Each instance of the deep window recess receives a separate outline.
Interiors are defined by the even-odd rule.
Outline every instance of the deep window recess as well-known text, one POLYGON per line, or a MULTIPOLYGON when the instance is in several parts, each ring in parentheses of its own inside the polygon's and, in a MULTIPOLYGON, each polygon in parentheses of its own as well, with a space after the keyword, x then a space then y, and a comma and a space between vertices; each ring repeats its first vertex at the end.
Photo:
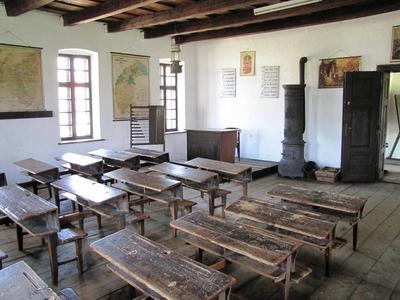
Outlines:
POLYGON ((162 104, 165 108, 166 120, 166 131, 178 131, 178 122, 177 115, 178 117, 177 104, 177 74, 170 73, 171 67, 170 69, 170 64, 160 63, 160 99, 162 104))
POLYGON ((61 140, 64 141, 93 138, 93 127, 92 110, 91 89, 90 56, 80 55, 59 54, 58 59, 58 79, 59 85, 58 89, 59 109, 59 119, 61 140))

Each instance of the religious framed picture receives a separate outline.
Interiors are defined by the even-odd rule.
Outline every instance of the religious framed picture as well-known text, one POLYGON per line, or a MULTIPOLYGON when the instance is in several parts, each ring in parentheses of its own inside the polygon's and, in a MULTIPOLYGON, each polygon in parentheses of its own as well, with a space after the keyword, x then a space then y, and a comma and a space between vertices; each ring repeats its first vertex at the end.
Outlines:
POLYGON ((352 57, 346 57, 325 59, 321 59, 319 70, 319 88, 339 88, 343 87, 343 81, 345 72, 350 72, 359 71, 361 62, 361 56, 354 56, 352 57))
POLYGON ((114 121, 129 120, 130 116, 130 105, 132 104, 136 106, 148 106, 150 102, 149 62, 149 56, 145 56, 119 53, 111 53, 112 65, 113 104, 113 115, 114 121))
POLYGON ((254 76, 255 74, 255 56, 256 52, 254 51, 242 51, 244 52, 240 52, 240 76, 254 76))
POLYGON ((400 25, 399 25, 392 27, 392 38, 391 57, 391 62, 399 62, 400 60, 400 25))

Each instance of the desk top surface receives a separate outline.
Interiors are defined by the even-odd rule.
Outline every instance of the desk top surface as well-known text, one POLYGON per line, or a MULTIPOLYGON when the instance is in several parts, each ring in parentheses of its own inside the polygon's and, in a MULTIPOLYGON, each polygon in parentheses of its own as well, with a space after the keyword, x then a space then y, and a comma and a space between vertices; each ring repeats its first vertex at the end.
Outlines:
POLYGON ((137 186, 149 189, 160 192, 173 188, 173 187, 181 185, 181 182, 179 181, 154 175, 150 175, 143 173, 137 172, 126 168, 122 168, 103 174, 105 176, 124 182, 137 186))
POLYGON ((89 201, 95 204, 103 204, 115 199, 126 195, 126 193, 118 189, 110 187, 82 177, 78 175, 71 175, 73 176, 68 176, 56 181, 51 183, 52 186, 58 189, 68 192, 77 196, 87 201, 89 201))
POLYGON ((127 152, 139 155, 140 156, 154 158, 158 158, 160 157, 168 154, 168 152, 163 152, 155 150, 139 148, 137 147, 132 147, 132 148, 124 150, 124 152, 127 152))
POLYGON ((319 207, 347 213, 358 213, 364 206, 366 202, 366 199, 343 194, 314 190, 281 184, 275 186, 272 190, 268 192, 268 195, 278 198, 284 199, 288 201, 306 205, 319 207))
POLYGON ((237 132, 238 130, 239 129, 223 128, 201 128, 197 129, 184 129, 189 132, 191 131, 204 132, 214 132, 218 133, 231 132, 237 132))
POLYGON ((15 299, 38 300, 56 300, 60 299, 58 295, 54 293, 38 275, 23 261, 20 261, 1 270, 0 271, 0 299, 15 299))
POLYGON ((249 166, 238 165, 238 164, 220 161, 198 157, 188 161, 184 163, 189 166, 196 167, 213 171, 226 174, 233 175, 238 175, 245 172, 250 171, 251 171, 251 167, 249 166))
POLYGON ((336 226, 336 223, 330 222, 313 217, 308 216, 304 214, 292 212, 281 205, 263 200, 244 196, 242 196, 239 200, 228 206, 225 211, 236 216, 245 218, 282 229, 297 233, 318 239, 327 239, 334 230, 336 226))
POLYGON ((231 223, 219 218, 209 216, 202 212, 193 212, 182 217, 170 223, 172 227, 208 241, 214 244, 229 250, 243 255, 270 266, 278 266, 285 261, 287 257, 291 255, 302 244, 284 240, 266 232, 266 231, 257 229, 244 225, 240 225, 235 223, 231 223))
POLYGON ((53 204, 43 199, 29 191, 19 186, 15 185, 10 185, 8 186, 0 187, 0 210, 15 221, 23 221, 27 219, 36 217, 57 212, 57 207, 53 204))
POLYGON ((55 158, 58 160, 64 161, 71 164, 81 166, 83 167, 92 165, 97 164, 101 164, 102 160, 90 156, 84 155, 69 152, 55 158))
POLYGON ((31 158, 30 158, 14 162, 14 164, 23 169, 33 174, 39 174, 44 173, 49 171, 58 170, 58 167, 47 163, 42 161, 31 158))
POLYGON ((92 151, 88 152, 88 154, 108 159, 116 160, 118 161, 125 162, 134 159, 138 159, 138 155, 131 153, 121 151, 117 151, 108 149, 99 149, 92 151))
POLYGON ((124 229, 99 240, 94 242, 90 246, 94 251, 115 266, 132 277, 137 281, 153 291, 163 299, 189 299, 198 300, 212 299, 235 283, 234 278, 212 269, 177 253, 128 229, 124 229))
POLYGON ((205 183, 214 178, 218 177, 217 173, 196 169, 191 168, 175 164, 164 162, 164 163, 149 167, 149 170, 158 172, 172 176, 178 178, 191 181, 198 183, 205 183))

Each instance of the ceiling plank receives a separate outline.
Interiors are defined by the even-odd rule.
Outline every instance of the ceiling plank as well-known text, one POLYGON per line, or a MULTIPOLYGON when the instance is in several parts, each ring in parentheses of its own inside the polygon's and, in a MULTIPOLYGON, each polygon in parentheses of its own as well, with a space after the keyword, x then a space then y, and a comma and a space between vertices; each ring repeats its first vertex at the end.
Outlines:
POLYGON ((214 39, 232 37, 258 33, 263 33, 309 26, 341 21, 385 13, 400 9, 400 1, 396 0, 381 0, 381 1, 366 5, 359 5, 356 10, 352 7, 345 7, 336 9, 333 11, 327 11, 305 16, 295 17, 283 20, 278 20, 254 24, 233 28, 229 28, 196 33, 188 35, 180 35, 176 36, 176 40, 181 44, 186 43, 214 39))
POLYGON ((151 26, 192 18, 229 11, 260 4, 273 4, 281 2, 281 0, 249 0, 245 1, 241 0, 202 0, 195 3, 176 7, 167 11, 159 12, 146 16, 142 16, 130 19, 118 24, 108 26, 108 32, 116 32, 133 29, 142 28, 147 26, 151 26))
POLYGON ((367 1, 365 0, 329 0, 322 2, 293 8, 262 15, 255 16, 253 10, 249 10, 241 12, 226 15, 222 15, 203 20, 197 20, 164 25, 160 27, 144 29, 144 39, 156 38, 168 35, 188 34, 190 33, 221 29, 234 26, 236 27, 251 24, 291 17, 309 14, 325 10, 362 3, 367 1))
POLYGON ((5 5, 7 16, 18 16, 22 14, 30 11, 34 9, 39 8, 48 4, 54 1, 55 0, 6 0, 4 3, 5 5))
POLYGON ((119 14, 148 5, 153 4, 157 2, 157 0, 107 0, 95 6, 91 7, 75 12, 71 12, 64 15, 63 14, 64 26, 87 23, 119 14))

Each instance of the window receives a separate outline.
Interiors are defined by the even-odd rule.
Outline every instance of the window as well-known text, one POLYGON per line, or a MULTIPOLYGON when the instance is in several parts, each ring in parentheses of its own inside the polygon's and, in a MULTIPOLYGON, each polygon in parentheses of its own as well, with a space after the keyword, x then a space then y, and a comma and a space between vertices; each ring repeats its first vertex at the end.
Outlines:
POLYGON ((170 73, 170 64, 164 63, 160 63, 160 99, 162 104, 165 108, 166 120, 166 131, 178 131, 178 113, 177 109, 178 105, 177 100, 177 74, 170 73))
POLYGON ((59 109, 60 135, 62 141, 93 138, 93 129, 91 91, 90 56, 82 55, 59 54, 58 59, 58 79, 59 85, 58 89, 59 109))

